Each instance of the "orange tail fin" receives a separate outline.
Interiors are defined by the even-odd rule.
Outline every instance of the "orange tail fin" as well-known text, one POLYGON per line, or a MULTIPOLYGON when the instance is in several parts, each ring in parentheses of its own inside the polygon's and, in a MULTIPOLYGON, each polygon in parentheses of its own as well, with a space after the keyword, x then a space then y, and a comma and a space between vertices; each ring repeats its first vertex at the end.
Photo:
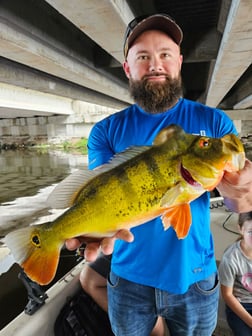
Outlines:
POLYGON ((43 229, 36 225, 11 232, 5 238, 5 243, 10 249, 16 261, 22 267, 29 278, 41 285, 45 285, 51 282, 55 275, 59 259, 60 251, 62 244, 56 241, 51 241, 43 240, 43 229))

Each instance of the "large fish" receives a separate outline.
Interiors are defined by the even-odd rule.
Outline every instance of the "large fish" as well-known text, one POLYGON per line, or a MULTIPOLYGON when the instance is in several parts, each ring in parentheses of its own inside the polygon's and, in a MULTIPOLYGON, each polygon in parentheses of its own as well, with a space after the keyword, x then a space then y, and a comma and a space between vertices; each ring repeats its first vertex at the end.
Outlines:
POLYGON ((68 177, 58 185, 49 197, 49 201, 54 208, 69 208, 54 221, 39 225, 35 225, 9 233, 4 240, 11 250, 16 261, 21 265, 28 276, 33 280, 43 285, 49 283, 54 277, 58 263, 60 251, 66 239, 82 235, 90 237, 103 237, 113 235, 117 230, 136 226, 160 216, 165 230, 172 226, 179 239, 186 237, 191 226, 191 215, 189 203, 207 191, 214 189, 221 179, 225 171, 236 171, 243 168, 245 158, 243 145, 235 135, 231 134, 219 139, 185 133, 179 126, 171 125, 160 132, 155 139, 152 146, 135 147, 115 156, 111 162, 93 171, 87 170, 80 171, 68 177))

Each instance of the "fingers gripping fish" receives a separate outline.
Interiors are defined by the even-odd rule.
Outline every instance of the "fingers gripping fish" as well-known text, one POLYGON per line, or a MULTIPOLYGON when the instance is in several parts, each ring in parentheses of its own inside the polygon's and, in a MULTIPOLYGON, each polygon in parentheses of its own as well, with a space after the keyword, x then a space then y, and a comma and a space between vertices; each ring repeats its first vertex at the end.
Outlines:
POLYGON ((214 189, 221 179, 225 170, 232 172, 243 168, 245 158, 243 146, 239 139, 233 134, 227 135, 219 139, 200 136, 185 133, 179 126, 171 125, 160 132, 155 139, 152 146, 135 147, 116 155, 109 163, 94 171, 82 170, 71 175, 57 185, 48 200, 53 208, 68 208, 64 213, 52 222, 32 226, 9 233, 5 238, 5 242, 12 252, 16 261, 21 265, 28 276, 33 280, 41 284, 47 284, 53 279, 58 265, 60 251, 66 239, 83 235, 89 237, 103 237, 110 236, 122 228, 130 228, 144 223, 160 216, 165 230, 171 227, 176 231, 178 239, 186 238, 191 224, 191 213, 189 203, 207 191, 214 189))

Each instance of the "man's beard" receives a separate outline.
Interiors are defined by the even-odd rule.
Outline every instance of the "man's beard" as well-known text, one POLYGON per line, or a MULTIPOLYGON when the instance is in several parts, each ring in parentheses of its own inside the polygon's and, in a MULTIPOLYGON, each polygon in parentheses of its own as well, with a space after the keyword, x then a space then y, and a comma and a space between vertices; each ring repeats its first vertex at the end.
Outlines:
POLYGON ((147 112, 155 114, 163 112, 175 105, 178 100, 182 95, 182 82, 180 74, 177 78, 173 79, 167 76, 164 82, 157 83, 148 80, 148 76, 146 76, 141 80, 133 80, 131 77, 129 81, 131 95, 136 103, 141 107, 147 112))

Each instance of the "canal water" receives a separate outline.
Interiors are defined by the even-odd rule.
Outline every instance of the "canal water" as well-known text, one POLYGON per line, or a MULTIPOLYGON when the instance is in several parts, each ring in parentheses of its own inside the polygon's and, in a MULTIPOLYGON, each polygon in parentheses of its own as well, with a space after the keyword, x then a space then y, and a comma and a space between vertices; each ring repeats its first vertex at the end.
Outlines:
MULTIPOLYGON (((22 312, 28 301, 26 288, 18 277, 21 268, 16 264, 2 240, 7 233, 13 230, 32 224, 42 223, 52 219, 59 215, 57 211, 50 208, 46 202, 48 196, 55 186, 59 182, 71 173, 77 169, 83 168, 87 163, 87 156, 79 154, 67 153, 61 151, 39 152, 35 150, 17 150, 13 151, 1 151, 0 154, 0 255, 0 305, 1 309, 0 320, 0 330, 10 321, 21 312, 22 312)), ((73 253, 63 249, 60 260, 59 268, 54 281, 51 285, 76 264, 78 259, 73 253)))

